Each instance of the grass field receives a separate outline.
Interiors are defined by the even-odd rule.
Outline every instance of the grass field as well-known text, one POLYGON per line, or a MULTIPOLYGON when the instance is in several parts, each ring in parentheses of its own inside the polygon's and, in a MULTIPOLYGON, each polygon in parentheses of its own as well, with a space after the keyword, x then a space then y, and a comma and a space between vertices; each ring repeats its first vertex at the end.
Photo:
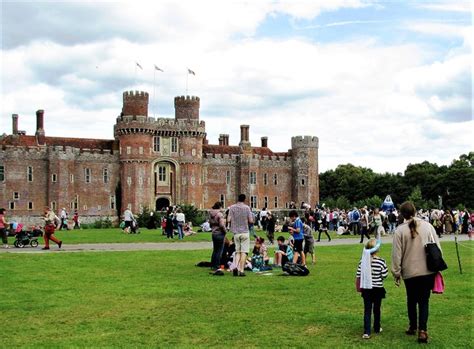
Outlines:
MULTIPOLYGON (((375 335, 369 340, 362 340, 362 298, 354 291, 354 273, 360 254, 360 245, 317 247, 318 262, 308 277, 282 277, 279 270, 271 276, 262 276, 251 273, 244 278, 210 276, 207 269, 194 267, 195 262, 209 259, 210 251, 98 252, 90 253, 0 254, 0 321, 4 328, 0 346, 59 347, 263 347, 331 347, 336 348, 359 347, 409 348, 415 346, 415 338, 406 336, 404 332, 407 324, 404 287, 396 288, 391 277, 386 281, 387 297, 382 304, 382 334, 375 335)), ((445 294, 431 296, 429 331, 431 339, 430 348, 472 348, 473 303, 472 282, 473 264, 472 243, 465 242, 462 251, 464 274, 460 276, 457 266, 454 244, 446 242, 443 247, 449 268, 444 274, 447 287, 445 294)), ((381 254, 389 262, 390 246, 383 246, 381 254)))
MULTIPOLYGON (((92 229, 61 231, 56 231, 56 236, 66 244, 97 243, 132 243, 155 242, 179 242, 177 236, 172 240, 166 238, 162 233, 161 229, 154 230, 142 229, 140 230, 140 234, 124 234, 120 228, 111 228, 109 229, 92 229)), ((211 233, 202 233, 202 232, 195 235, 186 237, 183 241, 194 242, 207 241, 211 241, 211 233)), ((354 237, 349 235, 341 236, 337 236, 334 232, 330 232, 331 238, 337 239, 341 238, 354 237)), ((275 240, 278 235, 282 235, 286 238, 288 237, 288 233, 275 233, 275 240)), ((265 237, 265 233, 261 231, 257 230, 257 235, 265 237)), ((14 237, 9 237, 9 244, 13 246, 14 237)), ((323 234, 321 237, 322 241, 326 241, 327 237, 323 234)), ((43 244, 42 238, 39 239, 40 244, 43 244)))

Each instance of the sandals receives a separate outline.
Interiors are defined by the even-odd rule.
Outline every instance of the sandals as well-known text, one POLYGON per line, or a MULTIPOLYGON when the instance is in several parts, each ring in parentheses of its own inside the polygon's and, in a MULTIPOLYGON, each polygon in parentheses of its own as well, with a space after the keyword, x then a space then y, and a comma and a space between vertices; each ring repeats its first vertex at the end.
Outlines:
POLYGON ((426 331, 420 330, 418 333, 418 343, 428 343, 428 335, 426 331))

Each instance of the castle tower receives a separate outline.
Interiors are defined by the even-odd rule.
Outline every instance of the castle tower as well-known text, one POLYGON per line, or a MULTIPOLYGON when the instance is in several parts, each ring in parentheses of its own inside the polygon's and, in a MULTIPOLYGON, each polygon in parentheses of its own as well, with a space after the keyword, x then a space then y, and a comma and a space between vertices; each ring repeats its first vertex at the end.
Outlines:
POLYGON ((149 95, 147 92, 139 91, 127 91, 123 93, 123 102, 122 115, 143 116, 148 116, 148 109, 149 95))
POLYGON ((194 120, 199 120, 200 98, 195 96, 178 96, 174 98, 175 112, 175 119, 177 120, 181 119, 194 120))
POLYGON ((302 202, 308 203, 312 206, 319 202, 319 186, 318 153, 319 141, 317 137, 307 136, 299 136, 291 138, 292 144, 291 154, 292 160, 292 197, 298 206, 302 202))

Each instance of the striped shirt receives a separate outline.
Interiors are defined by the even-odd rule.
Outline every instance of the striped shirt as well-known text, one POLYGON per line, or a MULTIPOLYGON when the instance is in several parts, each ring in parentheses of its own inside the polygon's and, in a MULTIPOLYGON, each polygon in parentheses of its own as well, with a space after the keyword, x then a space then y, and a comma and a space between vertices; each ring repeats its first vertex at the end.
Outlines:
MULTIPOLYGON (((374 257, 373 257, 371 261, 372 279, 372 287, 376 288, 380 288, 383 287, 383 280, 387 277, 388 273, 388 271, 386 263, 384 259, 376 256, 374 257)), ((361 271, 361 263, 360 261, 358 267, 356 277, 360 277, 361 271)))
POLYGON ((249 223, 253 223, 253 215, 250 209, 247 205, 242 202, 238 202, 230 207, 228 216, 230 220, 230 231, 234 234, 249 233, 249 223))

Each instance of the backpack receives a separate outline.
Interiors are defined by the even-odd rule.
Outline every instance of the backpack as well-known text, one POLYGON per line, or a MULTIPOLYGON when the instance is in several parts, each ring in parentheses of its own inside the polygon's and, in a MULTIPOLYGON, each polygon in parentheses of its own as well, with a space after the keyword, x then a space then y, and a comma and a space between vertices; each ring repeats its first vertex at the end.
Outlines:
POLYGON ((354 212, 353 210, 352 216, 352 220, 354 221, 358 221, 360 219, 360 215, 358 211, 356 209, 354 212))
POLYGON ((287 262, 282 268, 283 271, 287 273, 287 275, 294 276, 306 276, 311 272, 303 265, 290 262, 287 262))

